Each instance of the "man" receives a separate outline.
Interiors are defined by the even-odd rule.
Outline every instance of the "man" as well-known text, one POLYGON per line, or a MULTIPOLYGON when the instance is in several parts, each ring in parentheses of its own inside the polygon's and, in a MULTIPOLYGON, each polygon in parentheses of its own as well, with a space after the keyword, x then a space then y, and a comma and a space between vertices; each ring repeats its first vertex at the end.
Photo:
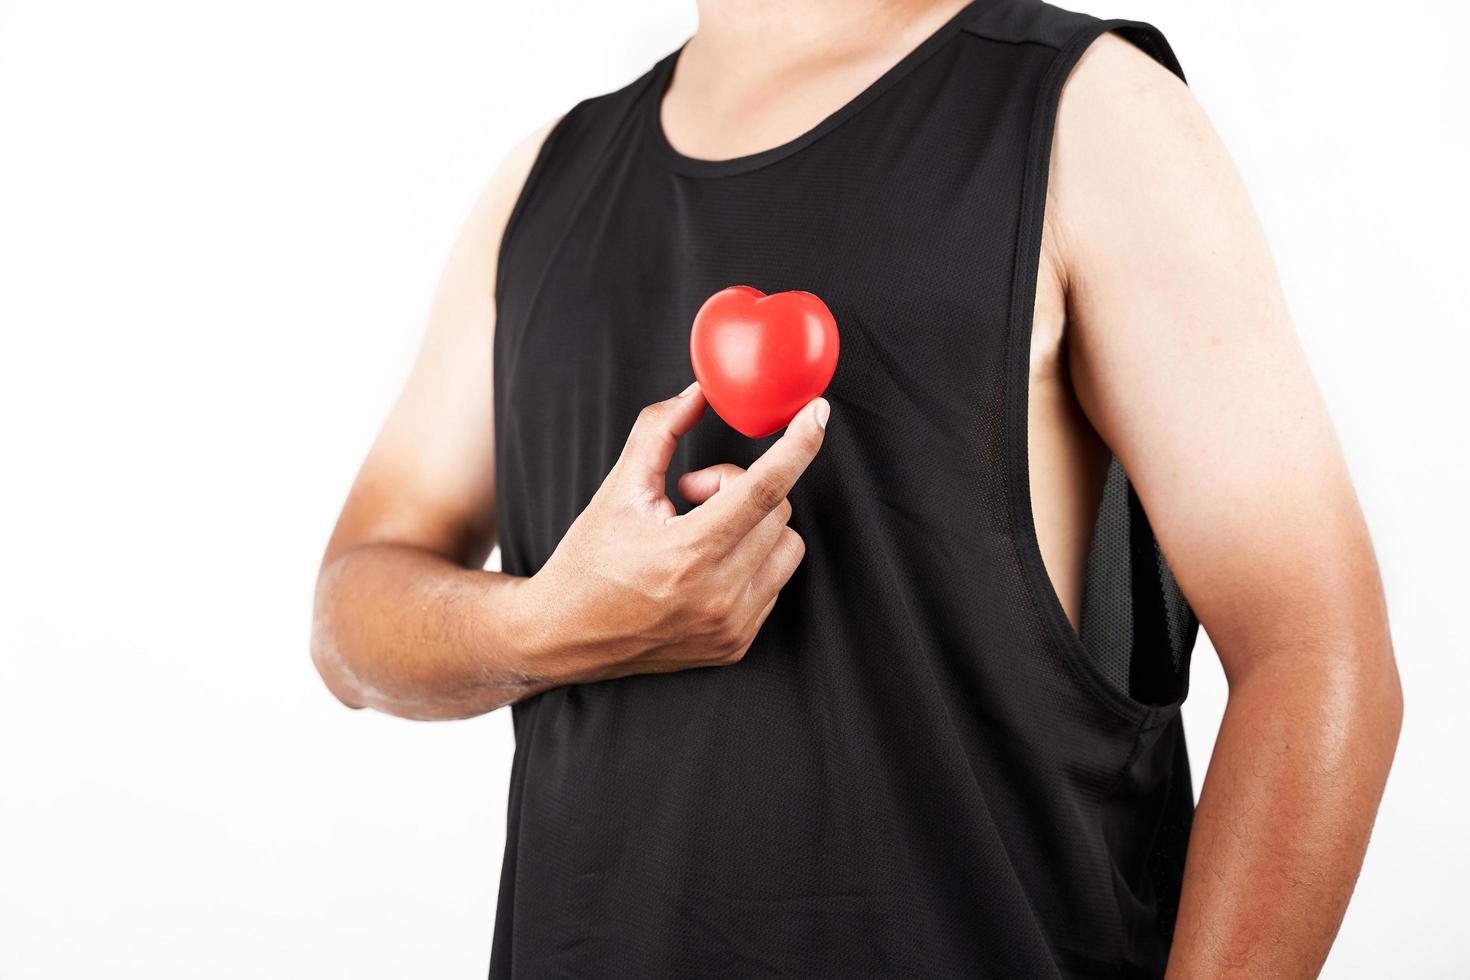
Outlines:
POLYGON ((1086 976, 1299 977, 1320 969, 1351 892, 1397 740, 1401 699, 1374 555, 1335 436, 1289 322, 1265 244, 1239 181, 1158 31, 1144 24, 1099 21, 1030 0, 805 0, 780 4, 702 0, 697 34, 630 87, 581 104, 514 152, 474 209, 449 262, 418 364, 355 484, 323 561, 312 650, 326 684, 344 703, 416 718, 466 717, 514 703, 517 748, 492 976, 1086 976), (776 438, 747 441, 711 415, 688 374, 688 325, 703 298, 732 283, 822 295, 843 332, 834 382, 776 438), (1230 683, 1229 704, 1196 810, 1178 713, 1196 624, 1207 626, 1230 683), (505 572, 481 570, 498 540, 505 572))

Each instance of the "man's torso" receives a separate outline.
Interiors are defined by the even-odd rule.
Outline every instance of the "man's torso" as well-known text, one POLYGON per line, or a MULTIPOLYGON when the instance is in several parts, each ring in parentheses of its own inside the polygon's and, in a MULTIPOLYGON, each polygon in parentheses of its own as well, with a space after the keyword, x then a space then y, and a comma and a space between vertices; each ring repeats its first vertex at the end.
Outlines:
MULTIPOLYGON (((504 568, 533 574, 605 475, 638 408, 688 383, 688 322, 706 295, 732 283, 817 292, 831 305, 843 333, 826 446, 790 498, 808 553, 744 661, 735 666, 561 688, 516 705, 517 751, 494 961, 494 975, 1114 975, 1116 969, 1157 970, 1171 919, 1190 790, 1175 702, 1139 703, 1075 632, 1085 606, 1083 575, 1106 457, 1075 407, 1060 359, 1063 300, 1043 261, 1044 142, 1066 60, 1092 21, 1032 3, 979 3, 815 129, 775 149, 715 163, 676 152, 659 126, 658 101, 672 61, 623 91, 578 106, 548 139, 511 220, 501 258, 495 359, 498 493, 504 568)), ((748 465, 764 447, 708 417, 679 445, 671 475, 722 461, 748 465)), ((1128 616, 1098 621, 1129 643, 1146 624, 1168 635, 1169 616, 1104 576, 1098 608, 1128 616)), ((1143 532, 1127 526, 1103 556, 1131 576, 1143 532)), ((1126 481, 1110 501, 1128 516, 1126 481)))

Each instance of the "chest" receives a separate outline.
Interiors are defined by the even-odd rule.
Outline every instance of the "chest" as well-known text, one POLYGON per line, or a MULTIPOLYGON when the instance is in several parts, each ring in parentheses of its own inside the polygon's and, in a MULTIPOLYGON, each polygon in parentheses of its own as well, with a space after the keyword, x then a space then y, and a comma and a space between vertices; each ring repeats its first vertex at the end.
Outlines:
POLYGON ((842 355, 833 384, 835 397, 868 403, 881 414, 889 397, 947 386, 972 387, 1001 372, 1013 265, 1014 213, 1002 209, 978 214, 952 193, 941 197, 912 188, 906 197, 875 195, 870 187, 802 179, 709 185, 655 176, 632 193, 608 186, 606 195, 578 215, 555 252, 540 256, 508 285, 498 331, 506 390, 542 400, 552 391, 578 390, 610 399, 625 395, 639 406, 678 390, 689 380, 688 337, 694 314, 709 295, 732 284, 749 285, 768 293, 796 289, 817 293, 833 311, 842 335, 842 355))
MULTIPOLYGON (((997 486, 1006 455, 1006 387, 1012 384, 1016 262, 1028 114, 1025 104, 1005 96, 978 100, 935 62, 931 78, 921 77, 795 153, 739 172, 699 175, 681 172, 647 147, 645 129, 630 121, 604 144, 560 144, 533 187, 502 254, 495 354, 497 451, 504 507, 524 506, 531 531, 530 564, 551 546, 606 475, 641 407, 682 390, 690 381, 689 330, 696 311, 713 292, 740 283, 768 293, 797 289, 818 294, 833 312, 841 335, 841 356, 827 396, 839 421, 821 466, 803 481, 803 494, 884 502, 917 515, 921 504, 899 501, 891 491, 894 465, 997 486)), ((673 473, 725 461, 748 466, 768 441, 745 439, 711 416, 679 443, 673 473)), ((940 522, 938 505, 914 520, 940 522)))

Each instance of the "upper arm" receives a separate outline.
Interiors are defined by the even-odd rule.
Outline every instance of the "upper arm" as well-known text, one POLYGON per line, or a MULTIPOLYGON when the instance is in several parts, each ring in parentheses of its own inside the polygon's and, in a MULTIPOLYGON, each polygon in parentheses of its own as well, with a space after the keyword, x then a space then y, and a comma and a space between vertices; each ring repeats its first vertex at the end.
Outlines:
POLYGON ((1330 419, 1290 321, 1268 248, 1243 186, 1223 146, 1187 88, 1163 67, 1119 37, 1104 35, 1086 54, 1065 89, 1058 115, 1047 211, 1067 294, 1067 339, 1073 383, 1086 413, 1132 479, 1172 569, 1232 676, 1255 651, 1291 649, 1306 635, 1340 637, 1341 628, 1386 628, 1381 589, 1367 532, 1330 419))
POLYGON ((495 275, 502 233, 543 140, 554 125, 553 121, 529 136, 508 155, 474 205, 453 246, 436 291, 424 340, 409 376, 357 476, 328 547, 326 561, 363 544, 392 543, 424 548, 467 565, 482 564, 494 544, 495 526, 492 358, 495 317, 495 275))

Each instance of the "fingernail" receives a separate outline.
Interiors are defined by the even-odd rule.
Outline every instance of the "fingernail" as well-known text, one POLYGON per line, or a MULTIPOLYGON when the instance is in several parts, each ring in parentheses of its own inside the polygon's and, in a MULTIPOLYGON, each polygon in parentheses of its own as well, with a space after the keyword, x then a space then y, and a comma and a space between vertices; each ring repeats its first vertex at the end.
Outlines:
POLYGON ((693 393, 698 387, 698 381, 696 380, 683 390, 677 397, 685 397, 693 393))
POLYGON ((814 411, 815 420, 819 428, 825 430, 830 413, 830 404, 824 399, 818 398, 814 411))

